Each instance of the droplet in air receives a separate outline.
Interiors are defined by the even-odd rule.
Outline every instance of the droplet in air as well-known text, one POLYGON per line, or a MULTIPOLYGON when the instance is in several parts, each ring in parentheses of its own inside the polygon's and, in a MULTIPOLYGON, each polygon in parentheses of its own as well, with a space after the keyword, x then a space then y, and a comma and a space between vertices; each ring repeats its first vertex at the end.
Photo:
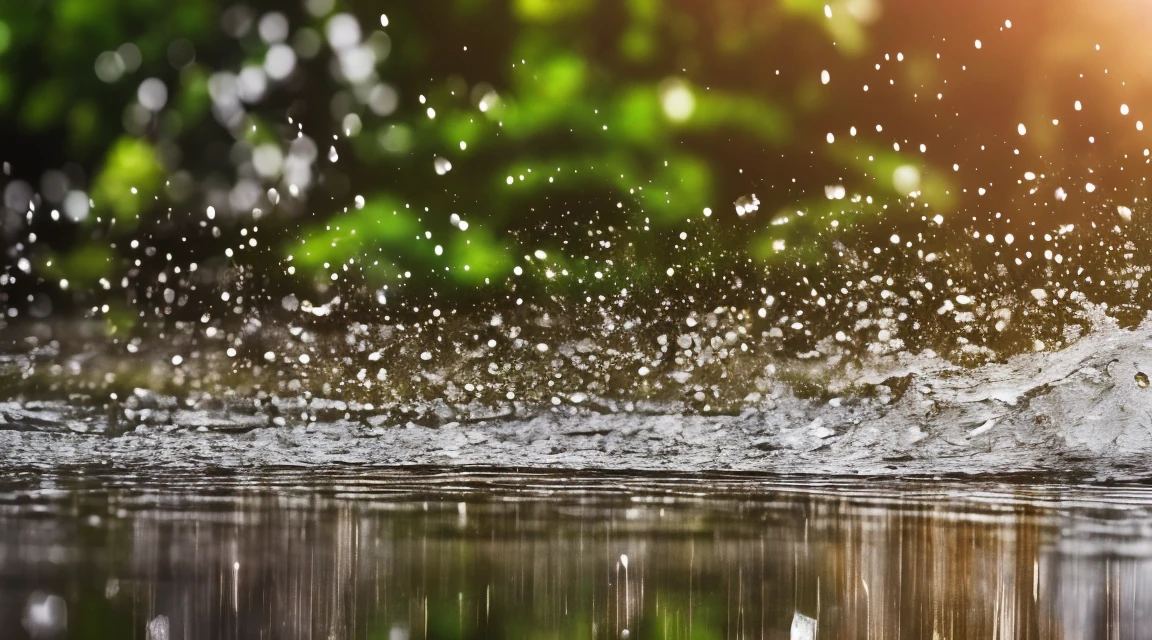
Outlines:
POLYGON ((690 87, 682 79, 670 79, 661 84, 661 105, 666 117, 673 122, 683 122, 689 119, 694 111, 696 102, 695 97, 690 87))
POLYGON ((821 82, 825 85, 829 84, 830 80, 830 74, 828 70, 821 70, 821 82))
POLYGON ((26 601, 21 622, 26 631, 34 638, 47 638, 61 636, 67 628, 68 615, 66 601, 58 595, 38 591, 31 594, 26 601))
POLYGON ((436 174, 442 176, 449 172, 452 168, 451 162, 445 158, 437 156, 434 161, 434 166, 436 174))
POLYGON ((1017 128, 1018 134, 1022 136, 1026 135, 1027 131, 1026 127, 1024 123, 1019 123, 1017 128))
POLYGON ((758 210, 760 202, 754 193, 749 196, 742 196, 734 202, 736 212, 738 216, 742 217, 754 213, 758 210))
POLYGON ((168 91, 166 85, 160 80, 156 78, 148 78, 142 82, 137 91, 137 97, 141 106, 150 111, 157 112, 161 110, 167 102, 168 96, 168 91))
POLYGON ((910 194, 920 189, 921 175, 919 169, 912 165, 902 165, 895 170, 893 174, 893 184, 897 191, 903 194, 910 194))

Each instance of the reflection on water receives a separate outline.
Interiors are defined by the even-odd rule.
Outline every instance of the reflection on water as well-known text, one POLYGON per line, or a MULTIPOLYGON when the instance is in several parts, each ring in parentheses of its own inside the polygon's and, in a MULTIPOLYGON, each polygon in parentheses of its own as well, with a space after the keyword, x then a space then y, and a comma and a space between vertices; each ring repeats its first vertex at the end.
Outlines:
POLYGON ((1152 618, 1152 491, 1144 487, 1099 487, 1029 483, 860 481, 836 483, 741 477, 679 478, 623 476, 373 471, 328 473, 284 471, 245 477, 6 474, 0 477, 0 628, 21 637, 116 638, 505 638, 1132 638, 1145 636, 1152 618))

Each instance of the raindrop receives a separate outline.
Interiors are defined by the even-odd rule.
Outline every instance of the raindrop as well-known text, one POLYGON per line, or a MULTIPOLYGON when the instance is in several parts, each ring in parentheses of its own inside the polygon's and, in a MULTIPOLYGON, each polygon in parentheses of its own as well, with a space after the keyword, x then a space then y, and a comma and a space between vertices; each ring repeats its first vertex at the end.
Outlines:
POLYGON ((257 66, 246 66, 240 73, 237 78, 237 84, 238 94, 241 100, 247 103, 252 104, 260 101, 263 97, 267 87, 267 77, 263 69, 257 66))
POLYGON ((355 84, 363 83, 370 78, 377 62, 376 54, 371 47, 364 45, 343 50, 339 58, 341 72, 347 80, 355 84))
POLYGON ((89 199, 86 193, 74 190, 67 193, 62 204, 65 215, 74 222, 78 222, 82 221, 88 217, 90 210, 90 206, 89 199))
POLYGON ((341 127, 346 137, 350 138, 359 134, 362 130, 363 123, 359 115, 355 113, 349 113, 343 118, 341 127))
POLYGON ((305 0, 305 7, 309 14, 316 17, 320 17, 326 15, 333 10, 335 4, 335 0, 305 0))
POLYGON ((158 615, 148 623, 147 630, 146 640, 170 640, 170 625, 168 617, 164 615, 158 615))
POLYGON ((741 217, 754 213, 759 209, 760 202, 755 194, 751 194, 750 196, 742 196, 735 201, 734 204, 737 215, 741 217))
POLYGON ((695 108, 695 98, 689 86, 683 81, 679 79, 671 79, 664 82, 661 89, 661 104, 666 117, 674 122, 684 122, 690 118, 695 108))
POLYGON ((388 116, 395 112, 396 108, 398 107, 399 97, 395 89, 386 83, 381 83, 376 85, 370 90, 367 103, 370 109, 378 116, 388 116))
POLYGON ((1148 375, 1143 372, 1137 372, 1134 377, 1136 385, 1140 388, 1148 388, 1150 385, 1150 381, 1148 375))
POLYGON ((41 592, 34 592, 28 598, 25 605, 22 620, 22 625, 32 638, 50 638, 62 636, 67 627, 67 621, 68 615, 66 601, 58 595, 41 592))
POLYGON ((912 165, 902 165, 893 172, 893 184, 897 191, 904 194, 909 194, 919 190, 921 181, 921 175, 919 169, 912 165))
POLYGON ((142 56, 140 50, 135 44, 129 43, 125 43, 118 48, 116 52, 120 57, 123 62, 124 70, 128 73, 132 73, 138 70, 142 62, 142 56))
POLYGON ((256 147, 252 153, 252 163, 253 167, 260 176, 266 178, 270 178, 279 174, 283 163, 283 153, 278 145, 270 143, 266 143, 256 147))
POLYGON ((142 82, 138 89, 137 94, 138 100, 143 107, 153 112, 159 112, 165 105, 168 98, 168 91, 166 85, 160 80, 156 78, 148 78, 142 82))
POLYGON ((112 83, 120 79, 125 70, 123 62, 117 53, 108 51, 98 55, 95 61, 95 73, 100 80, 107 83, 112 83))
POLYGON ((434 167, 436 174, 442 176, 448 173, 452 168, 451 162, 445 158, 437 156, 434 161, 434 167))
POLYGON ((288 77, 292 73, 296 66, 297 60, 296 54, 290 46, 283 44, 276 44, 269 48, 265 56, 264 69, 268 76, 274 80, 282 80, 288 77))
POLYGON ((282 13, 276 12, 271 12, 263 16, 260 20, 258 26, 258 31, 261 38, 266 44, 273 44, 283 42, 287 37, 289 30, 289 24, 287 19, 282 13))
POLYGON ((360 43, 362 34, 360 26, 357 20, 353 15, 346 13, 341 13, 333 16, 328 20, 325 31, 329 45, 335 50, 344 51, 356 46, 360 43))

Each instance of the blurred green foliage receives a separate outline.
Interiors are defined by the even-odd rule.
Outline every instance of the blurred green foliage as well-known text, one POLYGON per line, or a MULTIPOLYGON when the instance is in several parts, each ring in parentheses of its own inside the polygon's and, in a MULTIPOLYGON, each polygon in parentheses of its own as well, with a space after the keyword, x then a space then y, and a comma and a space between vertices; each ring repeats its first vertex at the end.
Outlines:
POLYGON ((113 214, 117 223, 122 226, 132 226, 145 211, 153 206, 149 201, 153 200, 164 180, 164 172, 152 146, 146 141, 129 137, 121 137, 113 143, 106 155, 103 167, 94 180, 92 198, 113 214))
MULTIPOLYGON (((132 240, 169 245, 163 253, 191 263, 220 260, 222 246, 245 245, 238 233, 257 221, 265 241, 259 249, 228 253, 229 261, 265 274, 292 271, 291 286, 323 289, 339 278, 377 287, 402 279, 442 280, 464 291, 504 279, 537 248, 547 248, 553 268, 584 283, 597 268, 587 264, 590 225, 615 228, 615 272, 604 286, 642 282, 674 266, 740 262, 744 250, 764 263, 824 260, 820 232, 835 218, 845 233, 868 224, 909 193, 892 179, 901 166, 915 167, 920 196, 947 208, 953 193, 947 177, 918 158, 853 142, 826 146, 814 134, 823 119, 844 109, 825 98, 818 83, 821 67, 868 50, 868 27, 838 3, 792 0, 769 3, 687 3, 674 0, 461 0, 414 4, 337 2, 320 13, 270 0, 230 5, 208 2, 39 0, 0 7, 0 113, 9 132, 43 148, 42 156, 17 169, 30 174, 77 162, 85 174, 71 185, 91 197, 92 210, 73 234, 41 233, 35 263, 43 280, 69 280, 74 291, 145 268, 131 254, 132 240), (853 191, 871 194, 869 202, 843 202, 785 188, 761 194, 766 210, 751 222, 733 217, 731 202, 756 190, 774 172, 792 170, 796 156, 812 158, 808 175, 832 166, 853 191), (296 70, 280 83, 263 74, 261 96, 224 100, 222 86, 260 70, 282 38, 295 52, 296 70), (336 19, 345 13, 357 17, 360 40, 376 61, 367 74, 348 79, 343 50, 325 43, 336 19), (714 241, 672 251, 661 239, 715 209, 718 233, 714 241), (316 142, 310 182, 297 198, 287 168, 299 135, 316 142), (155 114, 141 106, 137 93, 144 78, 159 78, 167 88, 167 103, 155 114), (281 37, 261 37, 262 19, 281 11, 289 29, 281 37), (256 168, 256 152, 280 154, 285 165, 260 174, 256 168), (399 96, 395 107, 377 110, 370 97, 387 88, 399 96), (222 213, 206 226, 202 212, 211 205, 222 213), (254 195, 232 208, 242 187, 254 195)), ((539 269, 524 270, 544 287, 568 287, 539 269)))

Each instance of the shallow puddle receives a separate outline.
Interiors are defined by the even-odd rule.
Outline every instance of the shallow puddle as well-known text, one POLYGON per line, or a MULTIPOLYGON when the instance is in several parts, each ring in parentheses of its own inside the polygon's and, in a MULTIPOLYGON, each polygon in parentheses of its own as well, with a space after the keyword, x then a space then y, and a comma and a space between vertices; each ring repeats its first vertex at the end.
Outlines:
POLYGON ((112 638, 535 638, 1137 638, 1152 624, 1152 488, 1143 485, 1097 486, 1019 478, 992 481, 943 479, 823 481, 782 477, 565 474, 478 471, 286 470, 249 474, 147 474, 6 472, 0 479, 0 627, 23 637, 112 638))

